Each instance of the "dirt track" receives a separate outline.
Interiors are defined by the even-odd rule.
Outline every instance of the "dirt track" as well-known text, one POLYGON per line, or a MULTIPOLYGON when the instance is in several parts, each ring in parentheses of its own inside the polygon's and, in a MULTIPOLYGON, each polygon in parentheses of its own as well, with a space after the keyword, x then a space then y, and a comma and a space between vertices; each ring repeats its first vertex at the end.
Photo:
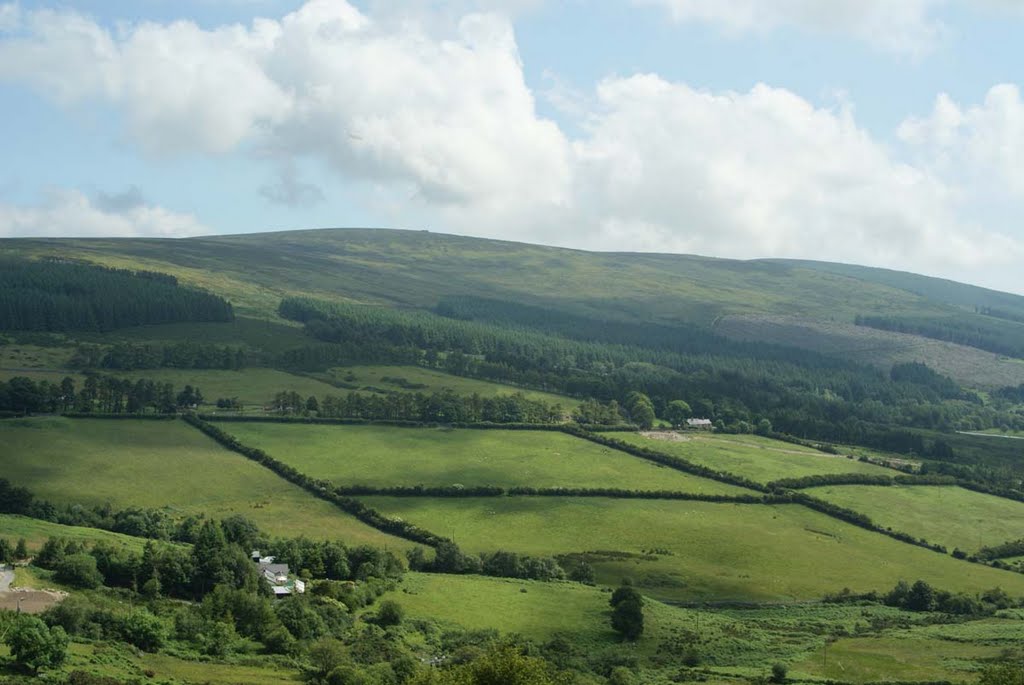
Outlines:
POLYGON ((22 612, 31 614, 39 613, 63 600, 67 593, 54 591, 14 588, 10 587, 14 579, 14 571, 0 571, 0 609, 16 610, 20 607, 22 612))

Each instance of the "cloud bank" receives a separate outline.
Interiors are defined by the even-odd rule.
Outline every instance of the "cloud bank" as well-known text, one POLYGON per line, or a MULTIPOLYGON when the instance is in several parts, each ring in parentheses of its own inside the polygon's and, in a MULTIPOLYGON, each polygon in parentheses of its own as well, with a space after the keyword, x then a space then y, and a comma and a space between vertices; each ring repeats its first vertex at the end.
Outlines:
MULTIPOLYGON (((865 263, 975 280, 1020 289, 1014 267, 1024 256, 1019 228, 971 220, 994 199, 1017 208, 1024 190, 1024 109, 1016 86, 996 85, 981 104, 960 104, 940 95, 933 112, 904 121, 893 144, 875 138, 858 124, 851 109, 821 107, 788 90, 761 84, 746 92, 707 92, 651 74, 607 78, 566 111, 578 135, 541 115, 524 75, 512 24, 499 13, 469 13, 450 23, 365 14, 340 0, 311 0, 289 15, 207 30, 189 22, 133 24, 108 29, 72 11, 21 11, 12 5, 0 7, 0 80, 24 84, 68 108, 99 102, 123 112, 127 133, 155 161, 184 152, 212 155, 248 154, 278 168, 278 182, 259 191, 273 202, 294 207, 319 202, 322 190, 295 177, 295 165, 308 159, 327 164, 343 184, 361 183, 374 210, 395 224, 593 249, 693 252, 734 257, 797 257, 865 263)), ((791 21, 830 31, 840 22, 877 39, 930 43, 942 28, 929 17, 930 0, 838 2, 827 16, 810 0, 780 2, 663 0, 681 20, 715 21, 739 31, 791 21)), ((172 215, 147 223, 150 234, 177 225, 182 233, 202 230, 191 217, 172 215)), ((42 226, 31 219, 57 210, 42 207, 15 222, 11 208, 0 214, 0 226, 42 226)), ((80 198, 55 204, 91 216, 118 217, 80 198)))
POLYGON ((124 198, 131 194, 100 195, 95 202, 78 190, 55 189, 50 191, 45 201, 38 206, 24 207, 0 205, 0 237, 185 237, 213 233, 192 215, 177 213, 161 207, 134 201, 129 207, 124 204, 124 198))

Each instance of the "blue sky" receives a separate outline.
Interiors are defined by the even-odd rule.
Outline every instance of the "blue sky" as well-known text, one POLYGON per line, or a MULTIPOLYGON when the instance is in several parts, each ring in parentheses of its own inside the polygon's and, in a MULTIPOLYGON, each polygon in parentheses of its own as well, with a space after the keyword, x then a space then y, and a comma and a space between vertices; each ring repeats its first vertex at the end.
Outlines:
POLYGON ((628 0, 617 1, 459 0, 454 2, 215 0, 117 0, 56 3, 0 0, 0 104, 4 154, 0 174, 0 236, 63 235, 179 236, 334 226, 406 227, 600 250, 685 252, 737 258, 794 257, 861 263, 948 277, 1023 293, 1024 224, 1024 107, 1020 94, 1024 14, 1012 0, 628 0))

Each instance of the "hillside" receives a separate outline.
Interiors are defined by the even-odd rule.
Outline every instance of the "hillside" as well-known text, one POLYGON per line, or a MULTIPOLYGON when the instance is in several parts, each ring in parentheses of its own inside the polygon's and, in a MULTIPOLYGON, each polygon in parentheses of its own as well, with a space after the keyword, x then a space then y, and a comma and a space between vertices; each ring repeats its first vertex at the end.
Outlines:
POLYGON ((598 253, 414 231, 355 229, 330 229, 182 239, 0 239, 0 255, 75 258, 120 268, 144 269, 176 275, 183 283, 201 287, 228 298, 239 315, 274 319, 280 297, 302 294, 336 301, 430 309, 446 298, 467 296, 526 305, 600 321, 619 321, 712 329, 729 317, 755 317, 770 324, 795 320, 806 329, 833 326, 831 344, 798 336, 721 325, 723 335, 762 339, 882 364, 911 356, 968 385, 993 386, 996 378, 1015 384, 1024 381, 1024 365, 1006 362, 991 351, 1016 353, 1024 338, 1024 297, 926 277, 886 270, 807 261, 740 261, 692 256, 628 253, 598 253), (852 327, 858 317, 894 328, 894 322, 908 322, 936 340, 933 344, 912 345, 895 337, 865 344, 861 328, 852 327), (978 335, 945 334, 924 327, 922 322, 938 322, 945 326, 961 321, 978 335), (958 342, 988 350, 966 367, 956 362, 958 342), (876 352, 865 359, 864 350, 876 352))
MULTIPOLYGON (((165 682, 431 683, 438 663, 484 663, 501 644, 578 674, 581 683, 760 682, 771 665, 791 669, 793 680, 973 680, 992 659, 1012 654, 1024 635, 1020 524, 1024 519, 1022 443, 990 435, 1024 429, 1023 361, 981 348, 1013 343, 1024 298, 906 274, 809 262, 731 261, 681 255, 603 254, 407 231, 327 230, 175 240, 0 240, 0 258, 14 265, 0 312, 0 437, 1 511, 0 552, 20 564, 17 577, 42 585, 95 558, 97 578, 45 616, 73 636, 65 670, 120 678, 158 675, 165 682), (259 598, 251 551, 274 555, 310 586, 305 597, 259 598), (631 638, 608 601, 623 592, 637 594, 632 617, 646 629, 631 638), (143 538, 115 538, 115 532, 178 543, 154 556, 143 538), (130 623, 150 621, 154 641, 139 645, 130 623), (960 334, 979 318, 971 345, 933 337, 960 334), (23 536, 36 559, 12 558, 13 541, 23 536), (709 430, 677 430, 689 416, 710 419, 709 430), (311 670, 327 649, 338 667, 311 670)), ((18 671, 0 647, 0 677, 18 671)))

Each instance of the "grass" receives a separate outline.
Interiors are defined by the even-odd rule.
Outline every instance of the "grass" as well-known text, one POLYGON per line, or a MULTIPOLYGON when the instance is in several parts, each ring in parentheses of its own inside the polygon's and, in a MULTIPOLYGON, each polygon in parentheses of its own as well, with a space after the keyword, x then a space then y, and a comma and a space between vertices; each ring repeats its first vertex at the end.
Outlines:
POLYGON ((792 670, 811 676, 858 683, 863 682, 924 681, 976 679, 978 661, 999 657, 1003 649, 999 647, 920 637, 910 631, 877 637, 860 637, 840 639, 792 666, 792 670))
POLYGON ((218 518, 241 513, 273 535, 339 539, 349 543, 366 543, 403 548, 405 542, 370 528, 326 502, 319 500, 260 466, 224 448, 181 421, 164 421, 37 418, 0 421, 0 442, 6 446, 0 456, 0 472, 14 483, 28 487, 36 496, 56 503, 111 504, 116 508, 135 507, 165 508, 177 514, 204 514, 218 518))
POLYGON ((264 423, 226 423, 221 426, 245 444, 260 447, 273 456, 314 477, 327 479, 338 484, 358 484, 382 487, 400 485, 477 485, 553 487, 615 487, 652 490, 660 489, 713 494, 745 494, 748 490, 672 470, 560 432, 496 430, 410 428, 378 426, 328 426, 264 423))
POLYGON ((531 400, 540 401, 550 404, 559 404, 568 412, 580 404, 579 399, 497 383, 451 375, 441 371, 414 366, 354 366, 332 368, 324 375, 329 379, 365 388, 370 387, 388 391, 429 393, 448 388, 460 395, 478 394, 483 397, 521 393, 531 400), (394 382, 394 379, 404 379, 406 384, 394 382))
POLYGON ((636 433, 612 433, 611 437, 689 460, 719 470, 745 477, 757 482, 765 483, 780 479, 815 475, 853 473, 895 475, 895 471, 876 465, 826 454, 813 449, 757 436, 743 435, 686 434, 678 441, 652 438, 636 433))
POLYGON ((186 660, 162 653, 143 653, 123 645, 100 643, 86 644, 74 643, 70 647, 69 663, 63 668, 67 671, 82 670, 99 675, 129 680, 142 679, 145 671, 154 671, 153 682, 166 683, 209 683, 213 685, 233 685, 240 683, 255 685, 276 685, 283 682, 300 682, 299 672, 270 664, 262 665, 247 665, 186 660))
POLYGON ((100 542, 141 552, 146 541, 140 538, 92 528, 63 525, 16 515, 0 514, 0 538, 7 538, 13 545, 19 539, 24 538, 30 553, 36 551, 49 537, 57 537, 90 544, 100 542))
POLYGON ((436 500, 417 498, 366 497, 361 499, 379 510, 452 538, 466 550, 476 552, 503 549, 536 555, 585 554, 594 564, 603 583, 617 583, 624 577, 632 577, 645 592, 666 600, 809 600, 848 587, 855 591, 888 590, 900 579, 923 579, 942 589, 976 592, 999 585, 1014 595, 1024 594, 1024 576, 957 560, 855 527, 796 505, 767 506, 693 502, 618 500, 598 498, 495 498, 436 500))
POLYGON ((120 372, 113 372, 114 375, 135 378, 146 378, 161 382, 171 382, 178 391, 188 384, 200 389, 206 402, 211 405, 219 398, 237 397, 242 404, 260 407, 269 405, 278 391, 294 391, 305 397, 312 395, 322 397, 326 394, 338 394, 334 387, 314 379, 268 368, 253 367, 236 371, 226 370, 155 369, 120 372))
POLYGON ((9 371, 20 369, 43 370, 64 368, 74 353, 74 348, 68 347, 47 347, 35 345, 26 345, 10 344, 0 344, 0 368, 9 371))
POLYGON ((538 641, 546 641, 559 634, 571 634, 575 644, 602 645, 615 641, 615 633, 611 630, 608 615, 608 594, 596 588, 568 582, 543 582, 473 576, 458 576, 409 572, 403 579, 400 588, 387 596, 401 604, 411 618, 429 619, 470 630, 494 629, 504 633, 516 633, 538 641))
POLYGON ((812 495, 868 515, 877 523, 951 548, 958 547, 969 552, 975 552, 981 548, 1020 538, 1024 529, 1024 503, 1017 502, 956 487, 924 486, 827 486, 806 490, 812 495))

